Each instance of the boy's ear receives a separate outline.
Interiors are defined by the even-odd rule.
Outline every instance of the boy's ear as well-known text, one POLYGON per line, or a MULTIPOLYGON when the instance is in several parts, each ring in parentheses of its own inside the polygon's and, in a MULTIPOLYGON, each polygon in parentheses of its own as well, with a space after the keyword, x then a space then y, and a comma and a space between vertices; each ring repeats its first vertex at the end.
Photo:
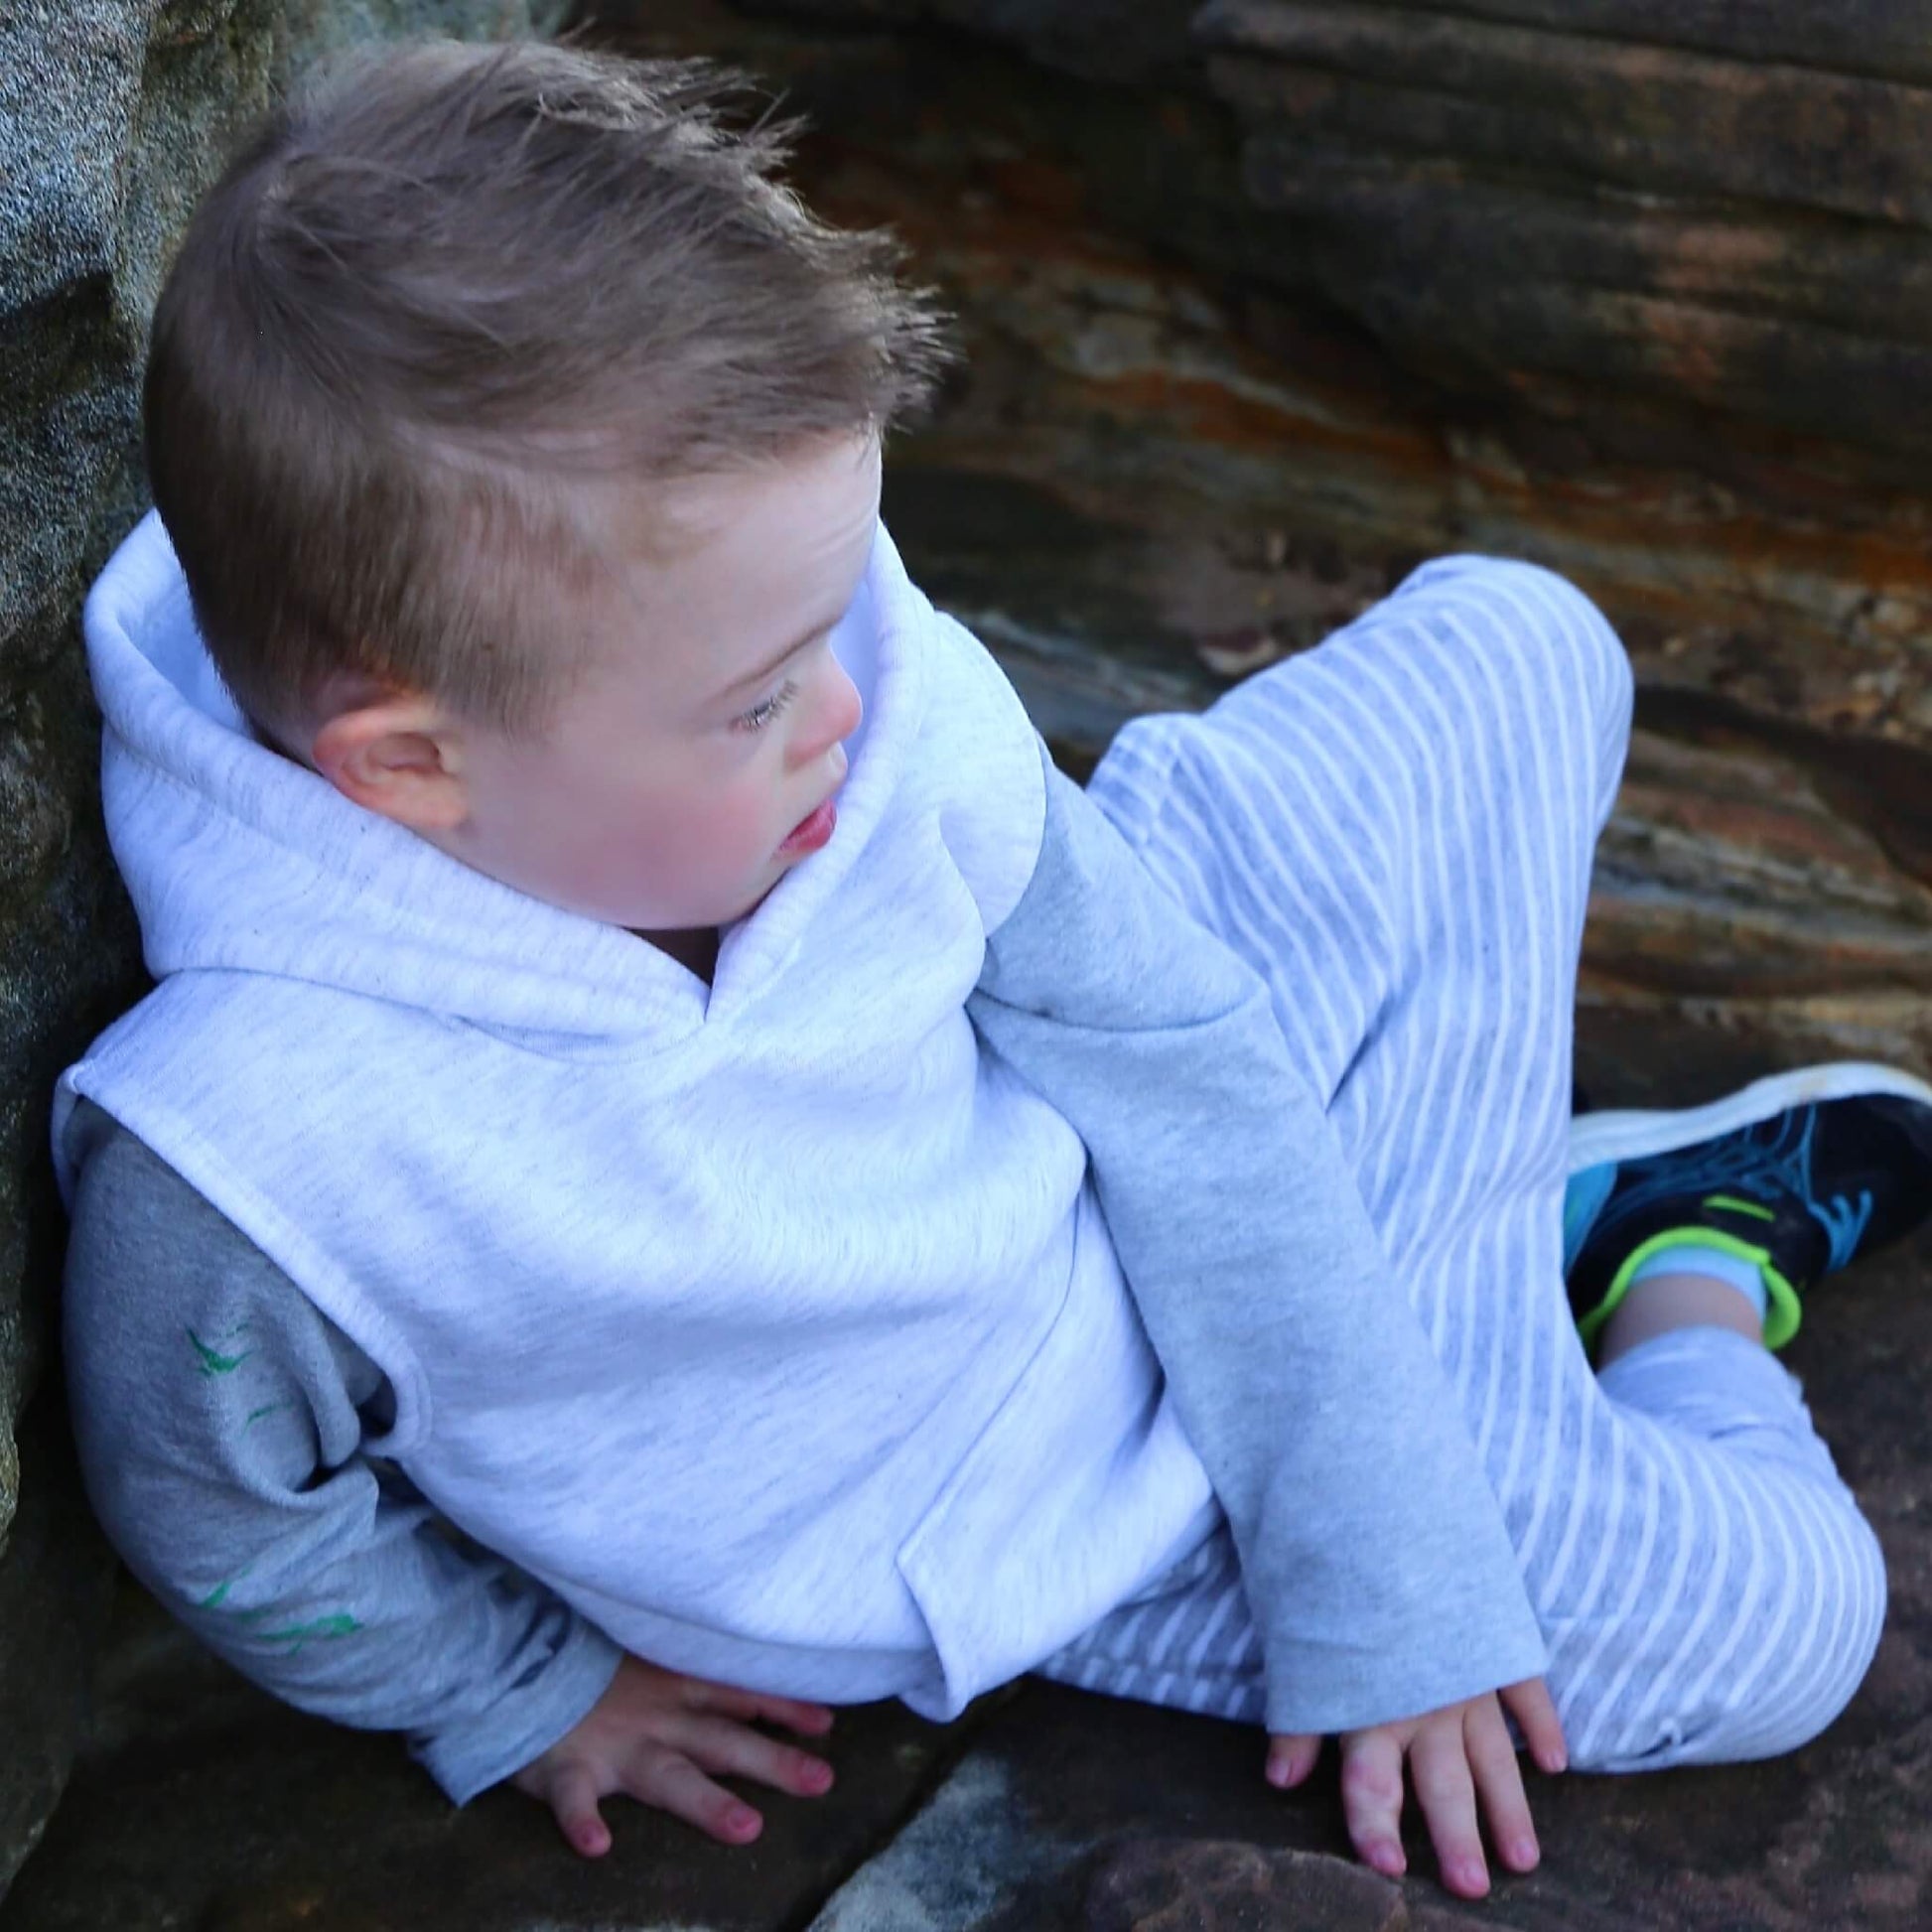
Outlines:
POLYGON ((443 707, 420 695, 397 693, 369 697, 334 714, 316 730, 309 755, 316 769, 349 800, 419 833, 435 833, 456 830, 470 815, 460 726, 443 707))

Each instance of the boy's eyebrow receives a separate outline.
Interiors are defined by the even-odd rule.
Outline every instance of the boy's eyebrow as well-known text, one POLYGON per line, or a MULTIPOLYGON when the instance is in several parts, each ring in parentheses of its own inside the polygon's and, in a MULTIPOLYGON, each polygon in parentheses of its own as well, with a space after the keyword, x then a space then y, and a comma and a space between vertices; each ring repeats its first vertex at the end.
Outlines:
POLYGON ((717 695, 721 700, 766 681, 803 648, 839 622, 844 612, 827 622, 818 622, 796 638, 763 666, 745 674, 722 689, 717 695))

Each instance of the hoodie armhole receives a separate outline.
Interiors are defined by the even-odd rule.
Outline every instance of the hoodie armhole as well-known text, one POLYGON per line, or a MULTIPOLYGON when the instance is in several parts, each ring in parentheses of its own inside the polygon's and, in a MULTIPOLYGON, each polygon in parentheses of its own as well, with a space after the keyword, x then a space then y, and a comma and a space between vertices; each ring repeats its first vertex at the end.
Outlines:
MULTIPOLYGON (((283 1272, 304 1296, 370 1358, 388 1380, 395 1397, 395 1416, 389 1431, 363 1445, 368 1453, 395 1458, 403 1456, 429 1437, 432 1400, 418 1360, 386 1318, 338 1271, 323 1251, 256 1189, 249 1185, 203 1136, 152 1094, 132 1091, 132 1084, 115 1079, 110 1047, 69 1068, 61 1085, 72 1095, 92 1102, 144 1145, 283 1272)), ((71 1125, 70 1104, 64 1125, 71 1125)))

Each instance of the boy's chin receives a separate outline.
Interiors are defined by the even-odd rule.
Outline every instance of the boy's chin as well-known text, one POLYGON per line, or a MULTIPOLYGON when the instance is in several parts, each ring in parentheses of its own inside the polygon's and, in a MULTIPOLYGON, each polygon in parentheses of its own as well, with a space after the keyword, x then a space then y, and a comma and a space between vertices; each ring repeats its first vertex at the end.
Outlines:
POLYGON ((738 922, 754 913, 789 870, 789 864, 778 866, 773 877, 760 886, 739 908, 728 917, 720 919, 714 922, 720 927, 738 922))
POLYGON ((721 901, 719 909, 703 914, 679 916, 675 922, 660 916, 640 921, 614 920, 637 936, 651 940, 719 930, 742 921, 756 911, 789 868, 781 866, 754 891, 735 900, 721 901))

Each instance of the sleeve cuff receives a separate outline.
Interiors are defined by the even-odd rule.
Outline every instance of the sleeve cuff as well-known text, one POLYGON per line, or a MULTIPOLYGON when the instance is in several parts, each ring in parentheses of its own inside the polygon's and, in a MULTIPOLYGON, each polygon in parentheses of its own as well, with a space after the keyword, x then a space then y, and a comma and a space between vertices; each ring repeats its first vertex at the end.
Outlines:
POLYGON ((567 1634, 543 1668, 528 1682, 509 1691, 482 1714, 457 1721, 413 1741, 413 1752, 458 1806, 518 1771, 560 1739, 590 1712, 613 1680, 623 1652, 597 1627, 573 1612, 567 1634))
POLYGON ((1535 1621, 1511 1618, 1486 1633, 1463 1631, 1461 1641, 1442 1642, 1438 1631, 1425 1652, 1421 1645, 1340 1656, 1320 1647, 1264 1643, 1266 1670, 1265 1724, 1271 1735, 1326 1735, 1414 1718, 1545 1673, 1548 1653, 1535 1621))

